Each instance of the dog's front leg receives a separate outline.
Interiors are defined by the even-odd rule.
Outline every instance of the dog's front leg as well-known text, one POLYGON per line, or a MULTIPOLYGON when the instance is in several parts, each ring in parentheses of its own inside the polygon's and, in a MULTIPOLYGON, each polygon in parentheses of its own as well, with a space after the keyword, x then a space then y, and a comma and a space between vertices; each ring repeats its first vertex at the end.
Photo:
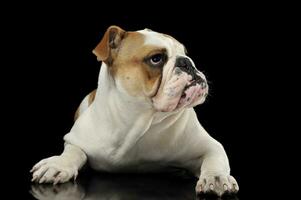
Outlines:
POLYGON ((236 181, 230 174, 230 169, 228 159, 223 147, 220 143, 214 141, 209 145, 207 150, 203 157, 201 169, 201 174, 197 183, 196 190, 197 193, 214 193, 220 196, 226 193, 236 193, 239 189, 236 181))
POLYGON ((85 153, 79 148, 73 145, 69 144, 65 144, 64 152, 59 156, 53 156, 42 160, 35 165, 31 170, 33 174, 32 181, 40 183, 54 183, 54 184, 67 182, 72 178, 76 179, 78 174, 78 170, 86 163, 87 157, 85 153))

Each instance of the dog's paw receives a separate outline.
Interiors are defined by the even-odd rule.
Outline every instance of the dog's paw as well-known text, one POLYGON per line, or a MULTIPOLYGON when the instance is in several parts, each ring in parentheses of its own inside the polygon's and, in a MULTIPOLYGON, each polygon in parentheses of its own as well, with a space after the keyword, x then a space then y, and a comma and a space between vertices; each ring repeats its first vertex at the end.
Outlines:
POLYGON ((197 183, 196 188, 196 193, 199 194, 214 194, 220 196, 224 195, 225 194, 234 194, 238 192, 239 188, 237 183, 235 179, 230 175, 201 175, 197 183))
POLYGON ((54 184, 67 182, 68 181, 72 178, 75 180, 78 174, 78 169, 73 166, 67 158, 60 156, 54 156, 42 160, 35 165, 31 170, 30 172, 33 173, 32 178, 32 182, 45 183, 52 183, 54 184))

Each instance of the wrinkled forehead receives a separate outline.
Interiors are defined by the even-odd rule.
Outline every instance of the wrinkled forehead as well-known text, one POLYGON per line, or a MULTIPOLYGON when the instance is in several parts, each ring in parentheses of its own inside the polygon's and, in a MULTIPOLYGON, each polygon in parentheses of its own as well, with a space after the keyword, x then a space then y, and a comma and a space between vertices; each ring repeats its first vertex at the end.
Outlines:
POLYGON ((144 30, 137 31, 137 32, 142 34, 144 39, 144 45, 156 46, 156 47, 160 48, 164 48, 166 49, 169 56, 174 55, 178 55, 180 54, 185 55, 185 48, 183 44, 182 44, 172 37, 168 35, 152 31, 148 29, 144 29, 144 30))

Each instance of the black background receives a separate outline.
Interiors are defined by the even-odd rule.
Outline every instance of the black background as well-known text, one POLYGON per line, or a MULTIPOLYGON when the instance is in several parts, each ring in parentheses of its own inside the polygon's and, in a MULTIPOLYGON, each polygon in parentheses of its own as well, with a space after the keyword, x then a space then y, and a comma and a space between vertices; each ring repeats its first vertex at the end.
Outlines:
POLYGON ((5 22, 4 37, 6 51, 3 58, 9 60, 10 65, 5 65, 10 79, 5 85, 6 97, 10 104, 7 115, 8 121, 7 125, 11 131, 8 135, 11 146, 10 153, 5 155, 8 165, 7 173, 15 175, 9 181, 19 181, 15 195, 28 195, 23 198, 29 198, 30 178, 29 170, 39 159, 60 153, 63 149, 63 137, 72 127, 74 113, 84 96, 96 87, 100 65, 91 51, 97 45, 108 26, 117 25, 126 30, 138 30, 146 28, 172 35, 185 45, 189 55, 194 61, 199 69, 205 73, 210 85, 210 94, 205 104, 196 108, 199 120, 209 133, 223 144, 229 157, 232 173, 240 184, 239 199, 247 199, 259 195, 258 191, 266 191, 257 179, 262 179, 262 173, 270 174, 265 164, 271 159, 270 148, 263 145, 273 133, 270 128, 271 123, 269 114, 273 107, 273 103, 267 96, 274 91, 271 79, 275 70, 273 54, 277 45, 274 41, 276 37, 274 30, 279 18, 279 13, 273 13, 273 8, 260 5, 243 5, 239 4, 207 5, 188 3, 164 5, 158 2, 122 3, 109 4, 75 4, 65 5, 57 4, 11 5, 9 13, 4 15, 5 22), (264 161, 253 162, 259 159, 264 161))

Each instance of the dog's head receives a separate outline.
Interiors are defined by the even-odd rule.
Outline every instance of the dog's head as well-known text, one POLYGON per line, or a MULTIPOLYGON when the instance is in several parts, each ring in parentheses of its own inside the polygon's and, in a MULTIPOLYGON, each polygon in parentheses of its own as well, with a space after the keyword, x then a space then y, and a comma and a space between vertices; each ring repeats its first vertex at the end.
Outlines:
POLYGON ((208 93, 208 86, 204 74, 197 69, 192 59, 187 56, 185 48, 182 44, 172 37, 168 35, 152 31, 148 29, 133 32, 124 30, 116 26, 110 26, 107 30, 101 41, 93 51, 99 61, 105 62, 116 84, 117 89, 133 97, 140 98, 144 100, 149 100, 152 104, 153 108, 158 111, 167 112, 182 108, 195 106, 204 102, 208 93))

